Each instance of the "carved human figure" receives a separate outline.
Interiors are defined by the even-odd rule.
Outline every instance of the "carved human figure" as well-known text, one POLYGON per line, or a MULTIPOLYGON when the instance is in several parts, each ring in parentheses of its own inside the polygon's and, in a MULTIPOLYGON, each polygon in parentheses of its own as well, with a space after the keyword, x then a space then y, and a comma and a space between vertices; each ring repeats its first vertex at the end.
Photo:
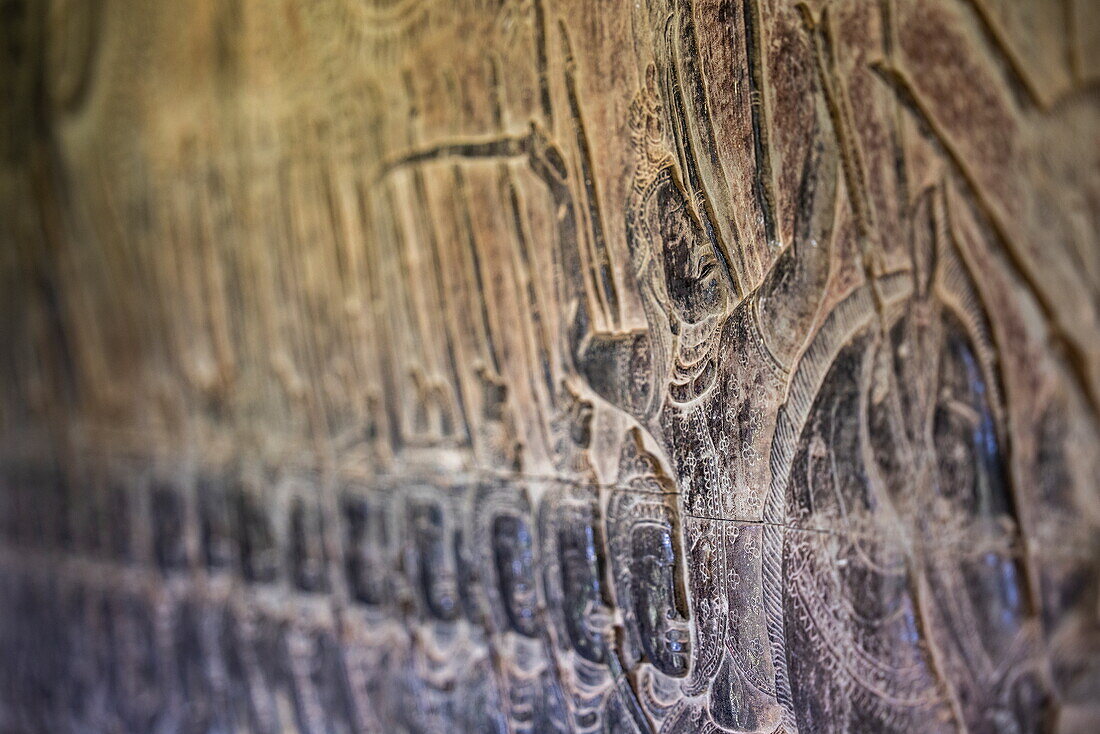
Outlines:
POLYGON ((345 582, 352 600, 360 604, 377 607, 383 604, 387 596, 385 555, 389 540, 389 531, 382 503, 376 499, 359 497, 349 493, 342 498, 341 507, 344 535, 344 570, 345 582))
POLYGON ((620 456, 618 480, 609 500, 606 519, 611 568, 616 597, 625 632, 620 648, 614 651, 622 657, 621 668, 634 671, 640 683, 633 689, 618 685, 618 695, 608 700, 605 709, 605 732, 643 732, 650 729, 645 719, 661 722, 684 708, 682 685, 689 669, 692 646, 689 627, 689 610, 685 592, 687 587, 675 484, 655 456, 645 449, 640 431, 634 428, 627 436, 620 456))
POLYGON ((151 491, 150 510, 152 525, 153 548, 156 565, 165 573, 178 571, 187 565, 187 552, 183 535, 183 526, 184 518, 181 495, 179 488, 168 483, 158 483, 151 491))
POLYGON ((211 474, 201 475, 197 482, 197 499, 198 505, 200 545, 202 562, 208 573, 218 573, 232 568, 235 562, 237 549, 234 540, 234 526, 232 514, 231 498, 228 493, 229 482, 227 478, 211 474))
POLYGON ((1045 693, 1035 658, 1037 628, 1023 557, 1023 537, 1013 489, 1005 413, 988 320, 970 274, 952 243, 943 186, 927 190, 914 207, 912 240, 916 292, 908 308, 891 330, 883 359, 893 358, 893 390, 903 419, 887 423, 881 415, 870 429, 875 459, 895 505, 914 531, 916 565, 928 587, 927 635, 943 656, 939 664, 958 716, 971 732, 1020 732, 1041 730, 1040 713, 1045 693))
POLYGON ((510 730, 527 734, 547 734, 570 731, 569 716, 548 648, 544 607, 539 590, 537 551, 526 488, 516 482, 503 480, 484 482, 478 487, 474 502, 473 526, 476 537, 480 538, 478 565, 484 572, 481 589, 486 609, 491 643, 498 656, 502 691, 506 704, 510 730))
MULTIPOLYGON (((593 176, 582 153, 581 184, 574 184, 560 149, 535 122, 526 136, 509 136, 473 143, 447 143, 411 153, 387 165, 382 174, 398 166, 444 157, 482 158, 523 157, 547 187, 553 207, 561 277, 560 309, 565 315, 566 373, 579 376, 599 396, 642 424, 669 456, 680 499, 677 512, 688 559, 687 597, 694 610, 694 636, 682 692, 701 705, 669 725, 681 732, 701 721, 728 731, 772 731, 781 719, 762 600, 761 543, 764 497, 770 483, 767 454, 788 374, 817 311, 828 278, 837 175, 835 149, 820 142, 834 137, 820 130, 831 123, 819 99, 816 108, 816 138, 803 164, 801 195, 795 206, 794 240, 785 246, 761 284, 741 298, 717 235, 713 203, 708 199, 686 134, 685 101, 674 69, 666 68, 664 79, 650 66, 645 87, 632 107, 631 129, 637 159, 625 222, 634 278, 649 325, 645 330, 600 332, 594 327, 586 281, 593 280, 604 294, 595 302, 613 302, 607 252, 596 252, 597 263, 587 268, 580 253, 581 232, 598 250, 603 244, 599 211, 587 181, 593 176), (681 151, 676 161, 668 150, 681 151)), ((565 81, 580 148, 586 147, 571 71, 573 63, 567 52, 565 81)), ((505 429, 484 442, 507 450, 505 429)), ((492 463, 501 466, 511 451, 502 449, 492 463)), ((488 427, 506 427, 506 420, 485 421, 488 427)))
POLYGON ((344 577, 351 603, 342 621, 345 663, 348 677, 355 689, 362 692, 356 699, 359 715, 367 730, 381 728, 384 721, 400 721, 407 693, 403 688, 414 677, 394 673, 410 669, 413 664, 409 630, 403 626, 400 611, 405 584, 399 570, 401 523, 404 507, 395 498, 394 488, 382 482, 365 483, 357 479, 349 479, 340 502, 344 537, 344 577))
MULTIPOLYGON (((780 721, 762 605, 760 524, 769 474, 767 455, 788 372, 816 312, 829 273, 829 249, 836 180, 835 157, 819 145, 806 161, 795 241, 788 244, 761 285, 739 302, 708 220, 710 205, 690 195, 667 149, 655 75, 651 74, 647 88, 638 97, 631 111, 637 161, 627 217, 627 235, 635 279, 648 320, 648 329, 621 333, 599 333, 594 328, 582 279, 574 283, 564 310, 572 317, 568 337, 573 366, 595 393, 635 418, 668 454, 682 498, 680 510, 689 560, 689 598, 697 605, 695 653, 685 691, 694 696, 709 686, 708 713, 713 723, 729 731, 771 731, 780 721)), ((572 220, 575 216, 560 155, 549 143, 531 163, 548 184, 558 204, 562 269, 566 275, 583 273, 572 220)))
MULTIPOLYGON (((1033 718, 1043 695, 1031 656, 1035 624, 1028 605, 1004 435, 999 428, 1000 397, 984 313, 960 260, 945 248, 946 226, 938 199, 930 192, 916 205, 911 295, 876 313, 864 288, 841 305, 819 333, 815 355, 836 355, 829 363, 814 359, 801 366, 799 385, 820 385, 799 432, 791 463, 776 474, 787 476, 783 611, 792 706, 799 728, 808 731, 1033 731, 1040 723, 1033 718), (849 333, 832 328, 847 323, 849 333)), ((809 396, 797 393, 780 420, 790 421, 809 396)))
POLYGON ((215 685, 216 677, 210 674, 217 664, 211 658, 217 654, 211 647, 203 634, 204 626, 208 628, 216 624, 216 618, 212 610, 205 609, 195 602, 187 600, 172 612, 171 620, 167 626, 172 630, 171 653, 175 661, 174 693, 171 707, 177 730, 206 731, 229 728, 230 724, 219 704, 223 702, 215 685))
POLYGON ((307 592, 322 593, 328 590, 328 560, 324 542, 324 522, 320 507, 297 495, 291 501, 289 509, 289 522, 288 533, 289 547, 287 557, 290 581, 297 589, 307 592))
MULTIPOLYGON (((459 588, 461 569, 457 533, 461 518, 458 509, 464 496, 463 488, 423 485, 408 493, 405 504, 405 567, 414 617, 408 620, 414 629, 412 651, 406 672, 406 700, 401 714, 411 729, 424 732, 458 728, 470 725, 467 703, 473 700, 493 701, 482 641, 463 615, 464 607, 459 588)), ((491 731, 501 730, 494 724, 492 703, 487 703, 479 713, 487 719, 475 728, 491 731)))
POLYGON ((447 530, 444 519, 444 510, 439 503, 426 501, 411 504, 409 508, 409 525, 415 559, 413 563, 415 584, 429 615, 437 621, 446 622, 454 621, 459 615, 456 569, 448 544, 447 530))
POLYGON ((273 583, 279 576, 280 570, 276 531, 268 508, 264 507, 254 491, 241 479, 233 491, 233 501, 235 512, 235 532, 237 544, 237 558, 241 575, 248 583, 273 583))
POLYGON ((106 612, 110 619, 107 633, 110 664, 109 683, 116 716, 124 728, 135 731, 152 729, 164 711, 167 700, 163 682, 158 674, 157 661, 158 650, 155 625, 155 613, 146 600, 128 594, 118 598, 105 598, 106 612))
POLYGON ((549 487, 539 500, 539 525, 542 573, 547 612, 553 633, 552 651, 556 657, 564 695, 572 716, 573 730, 577 732, 599 731, 601 710, 612 684, 608 654, 612 610, 605 577, 604 546, 598 480, 588 453, 592 436, 593 407, 590 401, 581 399, 570 386, 564 385, 560 392, 562 409, 554 428, 559 440, 555 453, 563 480, 549 487))

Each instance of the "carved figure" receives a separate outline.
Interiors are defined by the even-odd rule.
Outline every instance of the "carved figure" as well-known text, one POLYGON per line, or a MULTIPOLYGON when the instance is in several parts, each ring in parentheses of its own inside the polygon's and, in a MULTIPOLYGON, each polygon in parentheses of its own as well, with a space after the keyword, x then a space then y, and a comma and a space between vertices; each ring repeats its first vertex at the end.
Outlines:
POLYGON ((951 245, 941 189, 931 189, 917 201, 912 232, 912 275, 895 275, 856 291, 829 315, 794 382, 816 392, 811 403, 801 389, 793 392, 781 415, 782 433, 799 435, 796 444, 776 450, 773 509, 784 485, 786 509, 782 596, 785 659, 777 662, 789 673, 791 705, 800 730, 905 730, 1034 731, 1040 724, 1032 717, 1044 693, 1038 672, 1029 666, 1035 631, 1020 550, 1005 440, 996 417, 1003 409, 988 324, 969 275, 951 245), (874 286, 880 294, 878 310, 869 292, 874 286))
MULTIPOLYGON (((762 601, 761 540, 764 499, 769 482, 767 456, 788 371, 815 314, 828 274, 836 179, 835 157, 820 142, 805 164, 796 240, 787 246, 760 287, 738 303, 714 239, 709 202, 694 200, 687 190, 701 190, 696 179, 682 182, 679 168, 664 151, 664 114, 659 95, 656 69, 651 68, 647 86, 632 108, 637 160, 627 231, 633 269, 650 327, 641 332, 595 333, 582 283, 566 310, 573 314, 569 339, 573 363, 596 393, 640 421, 669 455, 681 496, 681 512, 689 564, 689 596, 698 608, 690 694, 710 685, 709 715, 716 725, 731 731, 772 731, 780 721, 762 601)), ((562 236, 562 260, 566 273, 581 272, 579 254, 562 236)), ((556 169, 546 164, 541 168, 552 175, 556 169)))

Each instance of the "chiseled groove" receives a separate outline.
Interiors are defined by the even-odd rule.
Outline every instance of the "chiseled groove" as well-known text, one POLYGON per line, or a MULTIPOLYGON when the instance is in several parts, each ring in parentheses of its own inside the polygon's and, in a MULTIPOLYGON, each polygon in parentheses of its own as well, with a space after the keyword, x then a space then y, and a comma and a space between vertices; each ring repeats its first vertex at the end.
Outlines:
POLYGON ((765 233, 769 246, 779 246, 775 212, 774 177, 771 164, 769 123, 768 118, 766 84, 766 67, 763 51, 763 31, 760 20, 759 0, 743 0, 743 13, 745 30, 746 55, 750 85, 750 107, 752 120, 755 163, 754 189, 764 220, 765 233))
POLYGON ((597 294, 604 305, 609 327, 617 328, 621 320, 620 303, 609 252, 603 228, 603 221, 596 184, 590 142, 585 128, 577 92, 575 75, 576 65, 569 36, 564 22, 559 20, 559 26, 564 64, 565 87, 570 111, 570 122, 576 139, 581 169, 581 181, 584 191, 591 253, 599 276, 598 281, 601 286, 597 294))

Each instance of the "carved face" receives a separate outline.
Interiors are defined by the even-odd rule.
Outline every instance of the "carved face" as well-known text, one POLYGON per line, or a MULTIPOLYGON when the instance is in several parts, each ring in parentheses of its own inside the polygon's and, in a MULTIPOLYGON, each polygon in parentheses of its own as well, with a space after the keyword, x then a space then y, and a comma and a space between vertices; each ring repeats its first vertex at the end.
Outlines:
POLYGON ((492 525, 492 536, 494 559, 502 598, 509 623, 514 631, 528 637, 537 637, 535 572, 531 534, 527 523, 517 515, 504 514, 496 517, 492 525))
POLYGON ((592 612, 602 606, 598 554, 598 542, 590 513, 578 508, 568 513, 558 533, 558 544, 560 557, 565 626, 573 647, 581 656, 593 662, 602 662, 604 655, 604 644, 599 630, 593 628, 591 621, 592 612))
POLYGON ((417 576, 423 600, 431 616, 440 621, 453 621, 459 614, 457 582, 454 563, 448 552, 448 545, 445 541, 445 529, 442 508, 436 503, 418 505, 413 508, 412 523, 418 560, 417 576))
POLYGON ((208 570, 219 570, 228 568, 232 565, 234 556, 232 531, 228 501, 224 486, 218 481, 208 478, 202 478, 199 485, 199 505, 201 548, 204 562, 208 570))
POLYGON ((718 257, 702 226, 681 189, 670 179, 654 190, 647 212, 654 231, 661 240, 666 289, 675 315, 684 323, 694 324, 721 313, 727 302, 727 288, 723 278, 718 257))
POLYGON ((667 525, 646 521, 633 527, 631 541, 633 558, 632 567, 632 594, 642 647, 647 659, 660 671, 671 676, 684 676, 687 672, 690 641, 686 622, 677 605, 676 574, 676 558, 671 530, 667 525))
POLYGON ((290 524, 290 561, 294 583, 301 591, 318 592, 327 589, 327 578, 326 561, 323 543, 323 524, 319 509, 315 507, 308 507, 300 498, 296 498, 291 507, 290 524))
POLYGON ((242 489, 238 488, 236 495, 239 553, 242 574, 247 581, 253 582, 270 583, 277 578, 279 565, 278 560, 278 550, 270 518, 266 508, 253 495, 242 489))
POLYGON ((356 601, 375 606, 383 601, 384 591, 383 575, 384 571, 381 557, 381 549, 384 545, 386 528, 380 510, 365 500, 346 498, 343 505, 346 539, 345 572, 350 593, 356 601))

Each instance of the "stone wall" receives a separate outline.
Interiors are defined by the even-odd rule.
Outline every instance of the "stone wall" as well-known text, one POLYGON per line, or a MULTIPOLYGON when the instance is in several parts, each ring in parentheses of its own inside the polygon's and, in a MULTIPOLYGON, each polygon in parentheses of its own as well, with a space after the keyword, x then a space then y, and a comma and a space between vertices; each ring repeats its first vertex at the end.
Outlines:
POLYGON ((1097 731, 1100 705, 1100 16, 1086 0, 641 0, 624 4, 557 0, 47 0, 2 0, 0 234, 0 732, 564 732, 1097 731))

